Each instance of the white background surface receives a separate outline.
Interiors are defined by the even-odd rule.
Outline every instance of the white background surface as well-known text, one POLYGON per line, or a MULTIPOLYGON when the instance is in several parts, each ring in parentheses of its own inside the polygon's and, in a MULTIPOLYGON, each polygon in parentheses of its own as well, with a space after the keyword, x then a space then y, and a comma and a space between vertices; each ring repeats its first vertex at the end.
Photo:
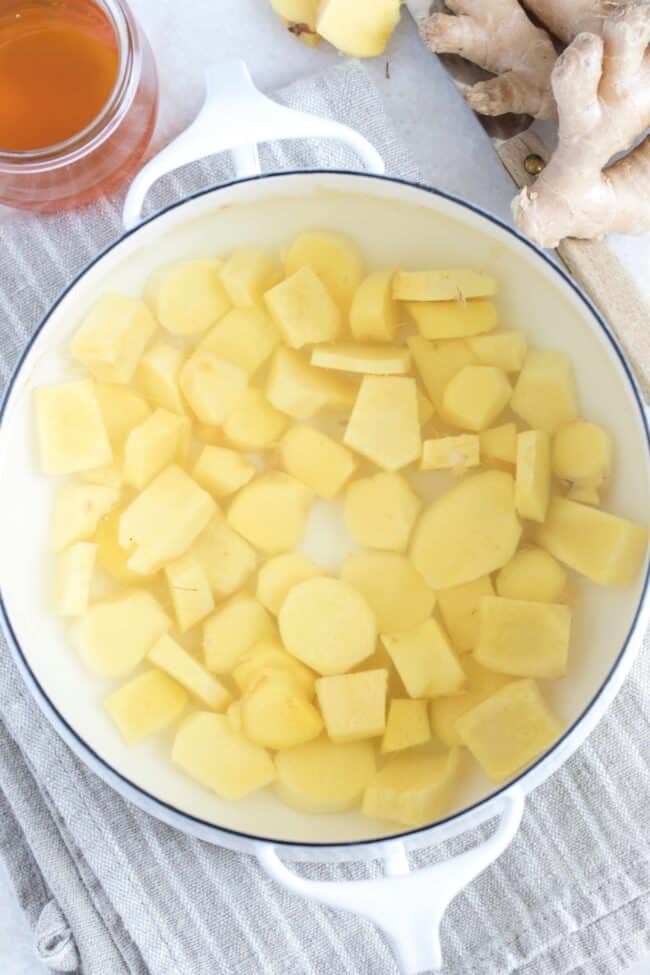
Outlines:
MULTIPOLYGON (((170 0, 130 0, 149 36, 159 66, 161 86, 161 115, 156 137, 157 145, 171 137, 193 118, 201 102, 203 66, 225 57, 242 57, 248 62, 258 87, 271 89, 340 62, 340 55, 325 44, 311 51, 287 35, 273 15, 266 0, 195 0, 181 5, 170 0)), ((471 113, 464 105, 435 58, 425 51, 406 16, 385 57, 369 65, 377 84, 383 87, 394 124, 410 145, 424 175, 449 190, 468 197, 506 217, 512 188, 471 113), (390 60, 390 80, 385 77, 385 61, 390 60)), ((42 975, 46 970, 33 959, 30 935, 18 909, 5 872, 0 865, 0 972, 4 975, 42 975)), ((650 236, 615 241, 617 250, 650 301, 650 236)), ((650 975, 649 960, 625 975, 650 975)))

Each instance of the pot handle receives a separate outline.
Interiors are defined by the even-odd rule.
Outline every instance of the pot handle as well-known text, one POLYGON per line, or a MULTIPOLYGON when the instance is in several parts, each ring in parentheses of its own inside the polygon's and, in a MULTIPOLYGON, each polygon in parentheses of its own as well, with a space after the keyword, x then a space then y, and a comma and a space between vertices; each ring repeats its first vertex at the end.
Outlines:
POLYGON ((305 138, 339 139, 356 152, 370 172, 382 174, 385 170, 383 160, 375 148, 355 130, 335 121, 285 107, 264 96, 254 85, 247 65, 242 60, 231 60, 206 68, 206 99, 199 113, 190 126, 145 165, 133 181, 127 194, 123 210, 123 221, 127 230, 139 223, 145 198, 152 185, 162 176, 186 164, 223 151, 232 151, 237 179, 258 175, 261 171, 257 142, 305 138))
POLYGON ((385 876, 376 879, 360 881, 314 881, 298 876, 282 862, 274 844, 258 843, 257 856, 261 867, 278 883, 293 893, 333 908, 343 909, 362 916, 376 924, 387 937, 403 975, 409 975, 441 968, 440 924, 446 908, 455 896, 500 856, 514 838, 523 815, 524 793, 516 785, 501 797, 503 807, 497 827, 487 840, 465 852, 435 865, 410 872, 405 846, 401 840, 387 841, 384 860, 385 876))

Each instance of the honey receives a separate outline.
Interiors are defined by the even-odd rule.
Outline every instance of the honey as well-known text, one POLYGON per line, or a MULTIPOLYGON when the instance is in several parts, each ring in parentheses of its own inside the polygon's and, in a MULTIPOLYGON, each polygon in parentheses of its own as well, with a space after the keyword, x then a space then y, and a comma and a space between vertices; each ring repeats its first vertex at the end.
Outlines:
POLYGON ((58 145, 80 133, 98 117, 110 99, 117 80, 119 67, 119 47, 111 19, 101 7, 89 0, 0 0, 0 152, 24 152, 58 145))

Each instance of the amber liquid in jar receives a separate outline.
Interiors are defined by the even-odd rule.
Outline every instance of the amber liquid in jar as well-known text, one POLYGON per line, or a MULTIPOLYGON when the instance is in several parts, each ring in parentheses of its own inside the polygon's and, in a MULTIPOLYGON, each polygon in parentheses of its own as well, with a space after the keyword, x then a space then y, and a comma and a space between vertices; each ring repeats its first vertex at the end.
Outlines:
POLYGON ((110 97, 118 75, 119 55, 114 29, 106 13, 90 0, 53 0, 49 2, 17 2, 13 0, 0 0, 0 150, 21 152, 48 147, 65 141, 82 131, 98 116, 110 97))

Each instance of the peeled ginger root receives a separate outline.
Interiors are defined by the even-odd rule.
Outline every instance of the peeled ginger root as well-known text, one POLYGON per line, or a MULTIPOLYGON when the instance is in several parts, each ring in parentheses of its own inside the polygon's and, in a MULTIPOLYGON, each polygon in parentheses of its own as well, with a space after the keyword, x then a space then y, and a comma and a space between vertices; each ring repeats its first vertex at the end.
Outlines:
POLYGON ((353 4, 346 0, 270 0, 271 6, 290 32, 304 43, 314 47, 322 37, 347 55, 362 58, 376 56, 383 52, 400 18, 400 0, 354 0, 353 4))

